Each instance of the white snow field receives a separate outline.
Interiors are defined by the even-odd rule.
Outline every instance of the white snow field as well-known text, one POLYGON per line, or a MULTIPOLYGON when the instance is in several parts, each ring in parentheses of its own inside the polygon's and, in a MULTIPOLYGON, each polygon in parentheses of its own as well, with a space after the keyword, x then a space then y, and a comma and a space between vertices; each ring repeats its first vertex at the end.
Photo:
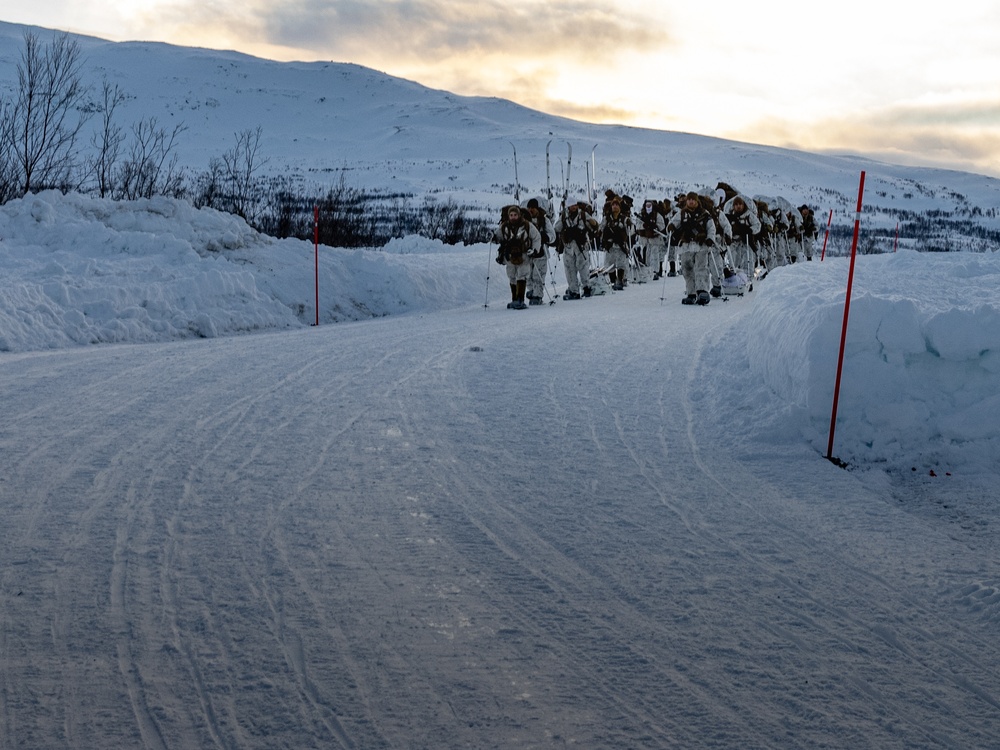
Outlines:
POLYGON ((321 326, 313 327, 313 250, 309 243, 267 240, 233 218, 167 200, 121 204, 44 192, 0 209, 0 748, 872 748, 996 748, 1000 734, 1000 549, 997 525, 1000 339, 997 254, 899 254, 858 258, 834 452, 849 469, 824 460, 848 266, 843 257, 777 269, 746 296, 697 308, 681 306, 682 280, 630 285, 623 293, 511 311, 505 277, 486 245, 457 249, 410 237, 380 251, 320 250, 321 326))

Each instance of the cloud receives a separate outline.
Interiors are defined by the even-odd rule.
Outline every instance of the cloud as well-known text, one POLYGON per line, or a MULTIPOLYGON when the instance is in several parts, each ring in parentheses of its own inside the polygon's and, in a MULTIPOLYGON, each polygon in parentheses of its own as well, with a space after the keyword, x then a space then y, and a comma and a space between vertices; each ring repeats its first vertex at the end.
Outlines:
POLYGON ((349 61, 459 94, 502 97, 546 112, 592 122, 638 124, 814 151, 831 150, 885 154, 889 160, 952 167, 1000 175, 1000 101, 975 101, 975 87, 993 97, 996 45, 991 45, 1000 13, 987 3, 958 4, 940 19, 877 8, 864 0, 846 0, 851 9, 864 9, 864 23, 857 29, 856 12, 820 16, 786 0, 787 13, 751 14, 740 0, 721 0, 710 8, 632 0, 300 0, 202 0, 147 0, 141 11, 129 3, 130 33, 208 47, 227 46, 273 59, 349 61), (842 45, 847 34, 861 34, 865 44, 842 45))
POLYGON ((1000 100, 976 100, 945 105, 940 103, 922 105, 900 104, 860 115, 803 122, 761 120, 729 136, 775 145, 814 151, 865 153, 876 155, 888 161, 916 165, 954 168, 1000 176, 1000 100))
POLYGON ((239 29, 237 34, 247 42, 252 37, 260 45, 306 50, 375 67, 432 60, 438 65, 453 57, 475 66, 478 56, 501 56, 513 59, 566 59, 591 62, 610 59, 624 46, 639 51, 661 47, 669 41, 663 23, 652 24, 642 14, 591 0, 474 0, 307 0, 279 3, 251 0, 235 10, 229 4, 180 2, 158 10, 159 19, 179 25, 239 29))
POLYGON ((528 97, 521 100, 523 105, 545 112, 575 120, 596 123, 629 123, 635 118, 636 113, 632 110, 626 108, 600 104, 579 103, 562 100, 553 100, 541 97, 528 97))

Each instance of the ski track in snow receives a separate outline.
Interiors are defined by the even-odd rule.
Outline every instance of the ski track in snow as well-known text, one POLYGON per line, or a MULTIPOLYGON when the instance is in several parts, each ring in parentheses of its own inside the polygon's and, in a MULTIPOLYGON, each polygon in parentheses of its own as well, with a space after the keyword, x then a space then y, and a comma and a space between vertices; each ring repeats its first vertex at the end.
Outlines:
POLYGON ((1000 685, 995 544, 936 528, 924 517, 887 504, 858 475, 835 468, 790 437, 763 445, 742 425, 771 418, 743 412, 726 425, 703 380, 725 376, 746 393, 747 375, 714 371, 711 356, 737 324, 749 300, 685 309, 655 283, 618 294, 521 312, 481 308, 206 342, 95 348, 7 357, 0 375, 8 412, 0 432, 4 468, 0 486, 5 522, 0 541, 0 747, 400 748, 531 747, 730 748, 991 748, 1000 734, 1000 685))

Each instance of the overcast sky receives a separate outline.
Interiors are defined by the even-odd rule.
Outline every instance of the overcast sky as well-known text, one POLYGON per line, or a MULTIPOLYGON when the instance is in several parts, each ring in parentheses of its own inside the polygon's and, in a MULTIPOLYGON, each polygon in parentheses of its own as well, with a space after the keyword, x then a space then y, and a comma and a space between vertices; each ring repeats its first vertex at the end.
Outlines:
POLYGON ((353 62, 459 94, 500 96, 547 112, 593 122, 630 124, 817 151, 831 150, 871 153, 893 162, 944 166, 1000 177, 1000 0, 959 0, 934 4, 865 0, 813 3, 797 0, 707 0, 683 3, 659 0, 5 0, 0 20, 90 34, 113 40, 149 40, 240 51, 277 60, 353 62))

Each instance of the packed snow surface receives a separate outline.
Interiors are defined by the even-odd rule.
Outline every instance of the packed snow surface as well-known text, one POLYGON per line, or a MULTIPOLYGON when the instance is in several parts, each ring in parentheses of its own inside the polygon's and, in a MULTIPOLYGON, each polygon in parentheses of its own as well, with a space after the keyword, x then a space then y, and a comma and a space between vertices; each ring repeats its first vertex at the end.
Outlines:
POLYGON ((773 270, 747 296, 683 307, 681 279, 629 285, 625 291, 582 301, 561 301, 562 273, 553 263, 548 305, 509 311, 507 281, 487 244, 461 249, 411 237, 377 250, 318 249, 319 327, 315 324, 316 256, 311 243, 262 237, 235 218, 167 199, 120 203, 47 192, 0 207, 0 511, 0 747, 434 747, 995 748, 1000 729, 1000 563, 996 506, 1000 479, 1000 255, 897 253, 856 259, 833 450, 847 471, 826 460, 850 261, 829 258, 773 270))

